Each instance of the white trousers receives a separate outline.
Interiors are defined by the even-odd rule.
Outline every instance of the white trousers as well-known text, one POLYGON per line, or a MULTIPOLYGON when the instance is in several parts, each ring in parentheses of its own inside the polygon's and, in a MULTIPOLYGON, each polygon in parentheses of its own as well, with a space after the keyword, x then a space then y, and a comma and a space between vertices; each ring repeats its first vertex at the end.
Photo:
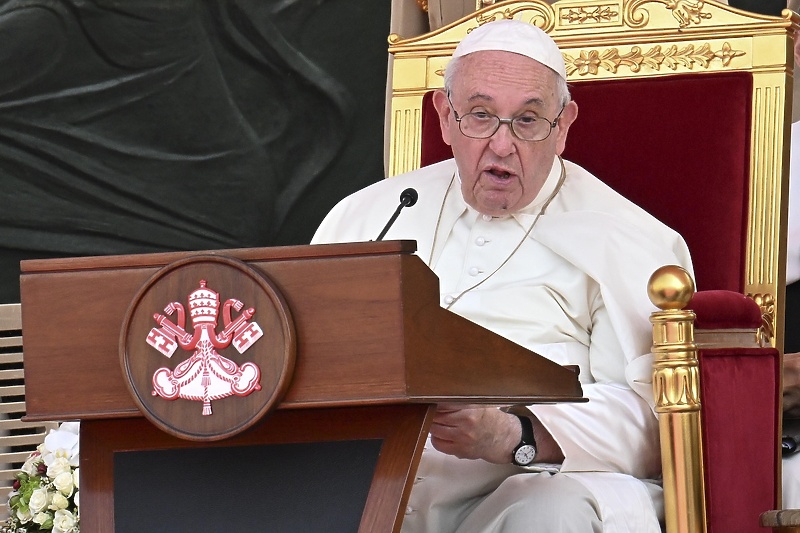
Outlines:
POLYGON ((411 494, 401 533, 562 533, 571 532, 580 533, 601 532, 602 528, 597 502, 589 491, 579 482, 563 474, 533 473, 512 465, 496 465, 478 460, 462 460, 439 452, 427 445, 411 494))
POLYGON ((784 458, 782 462, 782 486, 783 508, 788 509, 800 509, 800 451, 784 458))

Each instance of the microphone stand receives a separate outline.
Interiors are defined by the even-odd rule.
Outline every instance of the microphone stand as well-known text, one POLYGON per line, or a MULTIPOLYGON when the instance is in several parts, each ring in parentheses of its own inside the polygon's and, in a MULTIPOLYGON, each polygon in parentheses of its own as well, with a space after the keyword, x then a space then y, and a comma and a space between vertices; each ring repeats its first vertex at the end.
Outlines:
POLYGON ((381 241, 395 221, 404 207, 409 207, 414 205, 418 198, 418 194, 416 190, 412 188, 408 188, 403 191, 400 196, 400 203, 391 217, 375 241, 381 241))

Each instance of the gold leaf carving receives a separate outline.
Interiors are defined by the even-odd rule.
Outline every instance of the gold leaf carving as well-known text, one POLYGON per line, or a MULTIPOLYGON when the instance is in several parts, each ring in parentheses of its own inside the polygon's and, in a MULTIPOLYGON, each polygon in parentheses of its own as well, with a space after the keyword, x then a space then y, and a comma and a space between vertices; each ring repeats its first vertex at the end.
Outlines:
POLYGON ((482 14, 477 16, 477 22, 481 25, 493 21, 500 19, 513 19, 513 14, 509 8, 504 10, 499 10, 482 14))
POLYGON ((698 394, 699 388, 698 370, 696 366, 681 366, 658 369, 654 374, 654 392, 657 408, 672 410, 676 408, 684 408, 689 411, 699 408, 700 402, 698 394))
POLYGON ((775 333, 775 297, 771 294, 760 294, 748 294, 760 307, 762 315, 762 320, 761 333, 763 338, 769 343, 774 337, 775 333))
POLYGON ((589 22, 599 23, 600 22, 612 22, 618 18, 619 12, 613 9, 612 6, 594 6, 592 9, 582 6, 577 8, 571 8, 561 13, 561 19, 568 24, 583 24, 589 22))
POLYGON ((658 45, 654 46, 646 52, 642 52, 641 47, 633 46, 627 54, 620 54, 618 48, 610 48, 600 52, 596 50, 582 50, 577 58, 565 53, 564 55, 568 76, 576 72, 581 76, 598 74, 600 68, 615 74, 621 66, 626 66, 633 72, 639 72, 644 65, 658 72, 663 67, 676 70, 681 66, 691 70, 697 65, 707 69, 713 59, 720 59, 724 66, 728 66, 732 59, 745 54, 745 52, 731 49, 730 43, 725 42, 721 50, 713 52, 708 42, 697 48, 693 43, 679 49, 675 44, 662 51, 662 47, 658 45))
POLYGON ((495 11, 491 11, 481 14, 476 17, 479 26, 492 21, 502 19, 513 19, 517 13, 523 12, 526 17, 525 21, 538 27, 544 31, 549 32, 553 29, 555 22, 552 9, 547 6, 541 6, 533 5, 533 6, 499 9, 495 11))
POLYGON ((704 20, 712 19, 711 13, 705 12, 705 3, 701 0, 634 0, 628 4, 624 18, 631 27, 640 27, 646 25, 649 19, 649 12, 641 6, 648 3, 656 3, 661 4, 672 13, 680 28, 685 28, 692 24, 699 24, 704 20))
POLYGON ((712 14, 703 12, 704 6, 704 1, 678 0, 667 0, 665 4, 667 8, 673 11, 673 15, 678 22, 680 27, 684 28, 690 25, 691 23, 700 24, 703 19, 710 19, 712 14))
POLYGON ((730 46, 728 42, 724 43, 721 51, 715 52, 714 56, 722 60, 724 66, 728 66, 731 60, 735 57, 744 55, 744 51, 734 50, 730 46))

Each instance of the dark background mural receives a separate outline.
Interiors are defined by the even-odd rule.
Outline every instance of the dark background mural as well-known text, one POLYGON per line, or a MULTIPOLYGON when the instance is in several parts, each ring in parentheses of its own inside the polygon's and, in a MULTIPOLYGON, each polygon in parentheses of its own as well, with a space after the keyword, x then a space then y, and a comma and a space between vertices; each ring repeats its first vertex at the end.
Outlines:
POLYGON ((0 303, 19 301, 19 263, 20 259, 263 246, 307 243, 324 214, 344 195, 383 177, 383 130, 390 1, 358 0, 14 0, 0 3, 0 303))
MULTIPOLYGON (((19 301, 19 263, 21 259, 306 244, 324 215, 341 197, 383 177, 383 129, 390 0, 0 0, 0 303, 19 301)), ((731 5, 767 14, 779 14, 785 0, 731 0, 731 5)))
POLYGON ((780 15, 782 9, 787 7, 787 0, 729 0, 729 5, 745 10, 757 13, 776 16, 780 15))

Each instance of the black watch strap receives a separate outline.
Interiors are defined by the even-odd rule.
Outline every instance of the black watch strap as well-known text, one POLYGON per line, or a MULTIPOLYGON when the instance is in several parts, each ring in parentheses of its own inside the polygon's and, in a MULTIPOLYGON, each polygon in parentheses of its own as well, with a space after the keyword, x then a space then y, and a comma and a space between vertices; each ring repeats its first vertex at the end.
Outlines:
POLYGON ((512 463, 519 466, 528 466, 533 463, 536 452, 535 441, 532 422, 530 418, 522 415, 515 415, 520 421, 522 432, 520 443, 515 447, 512 453, 512 463))
POLYGON ((535 445, 533 429, 533 425, 531 419, 528 417, 520 415, 516 415, 519 419, 521 424, 522 430, 521 443, 535 445))

